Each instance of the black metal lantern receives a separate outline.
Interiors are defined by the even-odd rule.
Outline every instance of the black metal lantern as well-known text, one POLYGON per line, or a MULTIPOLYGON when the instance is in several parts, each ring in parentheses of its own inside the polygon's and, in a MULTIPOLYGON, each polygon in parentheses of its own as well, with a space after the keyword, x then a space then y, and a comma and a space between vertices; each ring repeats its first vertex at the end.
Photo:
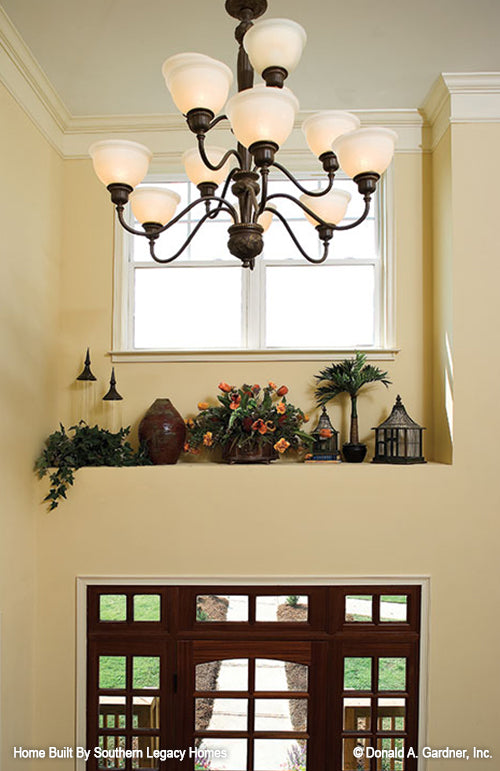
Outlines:
POLYGON ((312 433, 314 440, 312 451, 312 460, 335 461, 340 460, 340 454, 338 450, 338 433, 332 425, 325 406, 323 405, 321 414, 316 427, 312 433))
POLYGON ((377 427, 372 429, 375 433, 375 455, 372 462, 376 463, 397 464, 403 464, 426 463, 423 453, 423 428, 408 416, 399 394, 389 417, 377 427))

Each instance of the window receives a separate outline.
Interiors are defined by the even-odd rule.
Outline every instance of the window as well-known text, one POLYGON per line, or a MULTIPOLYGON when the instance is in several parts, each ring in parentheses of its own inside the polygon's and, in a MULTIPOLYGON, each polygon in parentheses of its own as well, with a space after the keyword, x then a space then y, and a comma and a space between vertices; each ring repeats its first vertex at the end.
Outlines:
MULTIPOLYGON (((255 271, 244 270, 227 249, 229 215, 222 213, 215 221, 206 222, 180 257, 173 263, 163 266, 151 260, 147 240, 128 235, 117 227, 118 298, 115 320, 115 350, 146 351, 300 351, 383 348, 388 342, 388 277, 385 190, 385 180, 374 198, 370 214, 364 223, 351 231, 333 234, 328 260, 323 265, 312 265, 299 253, 280 221, 275 217, 265 236, 264 253, 257 259, 255 271)), ((315 230, 292 202, 283 199, 276 202, 307 253, 314 258, 320 257, 322 247, 315 230)), ((175 253, 195 227, 205 209, 201 206, 192 210, 156 243, 157 256, 165 258, 175 253)), ((363 202, 352 180, 340 179, 334 184, 352 193, 345 223, 356 219, 363 210, 363 202)), ((174 182, 167 185, 180 194, 182 208, 199 196, 197 189, 190 182, 174 182)), ((271 180, 269 192, 299 193, 290 181, 271 180)), ((310 178, 301 182, 310 189, 319 189, 325 182, 310 178)))
POLYGON ((182 769, 218 771, 354 771, 415 771, 417 749, 420 623, 420 586, 279 586, 205 586, 103 587, 88 588, 87 747, 96 749, 87 766, 93 771, 104 769, 153 769, 163 771, 170 767, 165 750, 185 750, 182 769))

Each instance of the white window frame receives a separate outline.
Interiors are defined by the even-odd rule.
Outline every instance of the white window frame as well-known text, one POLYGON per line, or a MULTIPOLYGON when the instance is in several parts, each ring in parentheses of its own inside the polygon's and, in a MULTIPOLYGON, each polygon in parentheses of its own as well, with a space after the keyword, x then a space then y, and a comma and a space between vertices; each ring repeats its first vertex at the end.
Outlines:
MULTIPOLYGON (((257 279, 246 292, 246 302, 253 305, 254 318, 258 318, 259 329, 249 330, 244 320, 243 339, 247 347, 235 349, 185 350, 135 349, 132 344, 134 331, 133 284, 134 265, 129 258, 129 247, 132 237, 119 225, 115 216, 114 233, 114 278, 112 347, 111 356, 113 362, 134 361, 158 362, 167 361, 207 361, 320 360, 342 358, 355 352, 353 348, 320 348, 316 349, 258 348, 258 339, 264 339, 264 316, 262 309, 265 299, 265 270, 256 265, 257 279)), ((398 352, 395 337, 395 276, 394 243, 393 171, 391 166, 379 182, 377 195, 375 199, 377 208, 376 216, 379 259, 375 266, 378 291, 375 301, 375 321, 377 344, 370 346, 360 346, 355 349, 365 351, 371 360, 393 360, 398 352)), ((184 181, 185 177, 172 173, 149 175, 147 182, 164 182, 167 176, 172 181, 184 181)), ((283 265, 283 261, 266 259, 266 266, 283 265)), ((344 264, 353 265, 353 259, 334 261, 338 265, 344 264)), ((243 280, 248 283, 248 271, 244 271, 243 280)), ((356 258, 356 265, 364 265, 363 260, 356 258)), ((302 175, 313 179, 313 173, 302 175)), ((165 269, 175 269, 176 263, 165 269)), ((195 267, 197 263, 189 262, 190 267, 195 267)), ((228 267, 228 263, 221 263, 221 267, 228 267)), ((200 262, 200 266, 206 266, 206 262, 200 262)), ((304 259, 302 264, 309 265, 304 259)), ((289 238, 285 232, 283 238, 289 238)), ((237 263, 237 269, 243 270, 237 263)))

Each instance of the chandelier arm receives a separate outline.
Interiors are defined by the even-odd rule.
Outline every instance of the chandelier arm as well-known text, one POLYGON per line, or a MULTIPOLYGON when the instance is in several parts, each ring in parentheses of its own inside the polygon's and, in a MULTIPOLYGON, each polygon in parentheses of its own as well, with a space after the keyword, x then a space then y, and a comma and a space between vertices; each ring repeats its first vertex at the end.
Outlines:
POLYGON ((314 264, 322 264, 327 258, 329 250, 329 241, 324 239, 323 243, 324 249, 322 256, 318 259, 311 258, 305 251, 295 235, 286 219, 278 210, 267 208, 263 210, 272 212, 273 216, 277 216, 284 226, 298 250, 305 259, 314 264))
POLYGON ((261 197, 260 206, 258 203, 256 209, 254 216, 254 221, 256 222, 258 218, 264 211, 267 203, 268 197, 268 181, 269 171, 268 167, 263 167, 260 169, 261 175, 261 197))
POLYGON ((334 180, 335 172, 331 171, 328 172, 328 182, 327 186, 324 190, 316 191, 310 191, 303 187, 300 183, 286 167, 275 161, 271 165, 277 168, 303 193, 311 197, 320 197, 327 194, 332 188, 334 180))
POLYGON ((341 226, 334 226, 336 230, 340 231, 344 231, 352 229, 360 224, 365 220, 368 215, 370 210, 370 206, 371 202, 369 197, 365 197, 365 208, 361 216, 354 222, 347 225, 341 226))
MULTIPOLYGON (((304 212, 312 217, 317 221, 319 225, 327 226, 333 229, 337 229, 337 226, 327 222, 321 218, 313 211, 299 200, 295 198, 291 195, 286 193, 275 193, 267 197, 266 205, 270 201, 277 198, 283 198, 287 199, 291 201, 300 207, 304 212)), ((273 210, 274 214, 278 210, 273 210)))
POLYGON ((155 242, 157 238, 156 234, 149 238, 150 246, 150 253, 152 258, 157 262, 163 264, 167 264, 172 262, 182 254, 193 239, 198 231, 207 219, 209 219, 210 213, 206 213, 200 220, 193 229, 183 244, 177 252, 169 258, 163 259, 156 256, 154 249, 155 242))
MULTIPOLYGON (((234 174, 238 169, 234 168, 230 170, 230 171, 225 181, 220 198, 225 201, 227 192, 233 178, 234 174)), ((218 206, 213 210, 209 213, 211 214, 211 219, 215 219, 220 211, 223 210, 223 204, 220 202, 218 206)), ((230 211, 227 208, 226 211, 230 211)))
MULTIPOLYGON (((190 204, 175 217, 163 226, 157 228, 154 233, 156 237, 172 227, 192 209, 200 203, 206 203, 210 201, 217 201, 226 207, 236 225, 239 221, 238 214, 235 208, 227 201, 223 198, 215 196, 199 197, 190 204)), ((124 207, 121 204, 116 206, 117 213, 119 221, 123 228, 134 235, 143 236, 150 238, 152 234, 134 229, 128 225, 123 216, 124 207)))
POLYGON ((200 156, 206 167, 213 171, 217 171, 220 170, 231 156, 236 157, 240 169, 243 169, 243 161, 239 153, 233 148, 226 152, 219 163, 215 165, 210 162, 206 154, 204 145, 205 139, 205 134, 198 134, 197 137, 200 156))

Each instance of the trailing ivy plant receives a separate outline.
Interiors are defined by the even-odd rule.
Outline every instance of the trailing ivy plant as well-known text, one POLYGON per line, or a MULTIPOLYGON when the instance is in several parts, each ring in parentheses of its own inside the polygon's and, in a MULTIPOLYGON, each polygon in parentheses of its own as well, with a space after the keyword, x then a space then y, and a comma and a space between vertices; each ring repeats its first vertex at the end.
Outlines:
POLYGON ((85 466, 109 466, 118 467, 127 466, 150 465, 151 462, 142 447, 137 452, 126 440, 131 427, 121 428, 115 433, 96 425, 91 427, 84 421, 80 421, 77 425, 71 426, 67 432, 63 425, 46 439, 44 447, 36 461, 34 469, 40 479, 49 474, 50 490, 44 500, 49 503, 49 511, 55 509, 62 499, 66 499, 68 488, 74 484, 74 471, 85 466))

